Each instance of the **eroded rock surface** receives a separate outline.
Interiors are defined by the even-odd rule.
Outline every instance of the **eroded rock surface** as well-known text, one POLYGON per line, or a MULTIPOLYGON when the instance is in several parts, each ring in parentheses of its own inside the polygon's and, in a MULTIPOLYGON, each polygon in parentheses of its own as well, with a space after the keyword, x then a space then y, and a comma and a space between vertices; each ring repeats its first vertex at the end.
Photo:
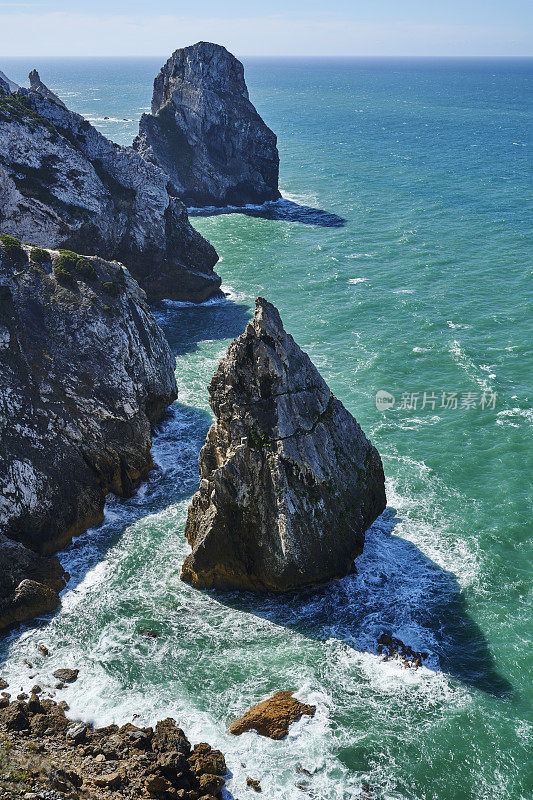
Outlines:
POLYGON ((277 740, 284 738, 288 733, 290 725, 305 715, 313 717, 316 711, 316 706, 303 703, 293 697, 294 691, 281 691, 276 693, 271 697, 255 705, 242 717, 234 722, 230 728, 230 733, 238 735, 254 729, 260 735, 277 740))
POLYGON ((21 620, 22 610, 32 607, 36 581, 53 593, 62 586, 62 572, 53 561, 49 565, 53 581, 42 581, 47 566, 32 551, 47 554, 67 543, 70 539, 100 521, 107 492, 129 496, 151 467, 151 426, 177 395, 173 357, 163 334, 147 307, 144 293, 122 264, 20 245, 19 241, 3 235, 0 239, 0 519, 2 564, 12 565, 0 576, 0 624, 21 620))
POLYGON ((33 696, 29 702, 0 700, 0 796, 6 800, 22 797, 80 800, 118 800, 122 798, 159 798, 169 800, 220 800, 227 770, 223 754, 206 743, 198 743, 193 748, 183 730, 170 718, 158 722, 154 727, 141 728, 129 723, 94 729, 91 725, 68 720, 61 705, 50 699, 33 696))
POLYGON ((278 186, 279 159, 276 136, 263 121, 250 101, 242 64, 222 46, 206 42, 200 42, 192 46, 176 50, 163 67, 155 80, 151 114, 144 114, 140 120, 139 135, 133 145, 147 160, 158 165, 167 173, 177 194, 189 205, 242 205, 279 199, 278 186))
POLYGON ((20 89, 16 94, 9 94, 0 86, 0 231, 41 246, 64 247, 83 254, 119 260, 127 266, 152 300, 164 298, 200 302, 219 291, 220 277, 212 270, 218 258, 213 247, 190 225, 185 207, 167 188, 168 178, 161 169, 147 162, 131 148, 121 147, 105 138, 81 116, 70 111, 40 82, 36 90, 20 89))
POLYGON ((354 558, 362 552, 366 530, 386 506, 384 475, 380 457, 354 418, 332 393, 309 358, 285 331, 276 307, 259 297, 253 321, 239 338, 233 341, 217 369, 208 390, 215 420, 200 454, 200 488, 189 508, 185 534, 193 549, 183 565, 182 579, 201 589, 210 587, 284 591, 342 576, 352 571, 354 558))

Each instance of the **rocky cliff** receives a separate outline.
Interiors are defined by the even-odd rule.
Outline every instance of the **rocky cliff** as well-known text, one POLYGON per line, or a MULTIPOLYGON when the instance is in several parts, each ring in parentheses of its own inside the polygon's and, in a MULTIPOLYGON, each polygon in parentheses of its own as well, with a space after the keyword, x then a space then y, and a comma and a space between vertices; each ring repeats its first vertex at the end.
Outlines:
POLYGON ((22 89, 11 95, 0 87, 0 231, 39 245, 67 248, 85 254, 121 260, 153 300, 164 298, 201 301, 218 292, 221 278, 212 270, 218 258, 215 250, 189 223, 185 206, 167 190, 168 178, 159 168, 147 162, 131 148, 120 147, 103 136, 84 119, 49 97, 53 94, 34 76, 35 91, 22 89))
POLYGON ((279 159, 276 136, 266 125, 249 99, 242 63, 220 45, 200 41, 192 46, 176 50, 155 78, 151 115, 144 114, 140 122, 139 135, 133 145, 147 160, 160 166, 167 174, 177 194, 189 205, 242 205, 279 199, 278 186, 279 159))
POLYGON ((163 334, 147 307, 144 293, 123 266, 94 257, 84 258, 70 251, 53 251, 21 245, 15 238, 0 236, 0 531, 0 560, 4 572, 0 580, 0 626, 32 615, 41 595, 41 610, 48 610, 62 578, 57 564, 49 569, 34 553, 47 554, 67 543, 71 538, 102 519, 105 496, 109 492, 128 496, 151 468, 151 425, 177 396, 173 357, 163 334), (53 575, 48 582, 42 578, 49 572, 53 575), (3 566, 10 565, 8 575, 3 566))
POLYGON ((233 341, 217 369, 209 387, 210 403, 216 417, 200 455, 200 488, 190 505, 185 533, 193 549, 183 565, 182 579, 200 588, 214 587, 283 591, 345 575, 353 570, 353 560, 362 550, 366 530, 386 506, 384 475, 380 457, 354 418, 334 396, 309 358, 285 331, 277 308, 259 297, 254 318, 240 337, 233 341))

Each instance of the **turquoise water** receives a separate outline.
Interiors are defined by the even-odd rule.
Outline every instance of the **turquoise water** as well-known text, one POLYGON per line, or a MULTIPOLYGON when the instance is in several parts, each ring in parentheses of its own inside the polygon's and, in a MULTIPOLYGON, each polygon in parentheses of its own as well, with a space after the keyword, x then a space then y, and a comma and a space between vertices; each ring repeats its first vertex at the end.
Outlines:
MULTIPOLYGON (((247 774, 260 779, 268 800, 348 800, 366 780, 385 798, 397 800, 514 800, 531 797, 531 577, 531 304, 531 61, 353 61, 246 60, 250 96, 279 139, 283 202, 257 216, 233 213, 193 218, 194 225, 217 247, 227 299, 195 308, 168 302, 154 310, 175 351, 180 398, 160 426, 154 441, 155 471, 136 497, 126 502, 110 500, 103 525, 79 538, 61 557, 72 576, 60 611, 39 629, 22 628, 2 642, 3 672, 23 686, 52 685, 51 672, 58 666, 79 666, 80 679, 63 692, 74 714, 102 723, 175 716, 195 741, 207 740, 224 750, 232 775, 227 790, 240 799, 256 796, 244 785, 247 774), (197 592, 179 581, 180 566, 188 550, 182 534, 188 503, 197 485, 197 456, 211 419, 205 388, 230 339, 242 331, 259 293, 278 305, 286 326, 378 447, 386 468, 389 508, 371 529, 355 576, 286 598, 197 592), (315 718, 297 723, 283 743, 248 734, 235 739, 225 732, 233 717, 274 691, 290 687, 318 707, 315 718), (430 654, 423 670, 405 670, 376 656, 376 639, 383 630, 430 654), (394 407, 379 412, 374 401, 378 389, 394 394, 394 407), (51 647, 48 660, 35 651, 38 641, 51 647), (157 629, 157 640, 139 636, 141 628, 157 629), (331 216, 305 213, 298 206, 315 207, 331 216)), ((43 80, 115 141, 131 143, 141 109, 148 109, 158 59, 37 62, 43 80)), ((0 68, 20 83, 34 62, 3 60, 0 68)))

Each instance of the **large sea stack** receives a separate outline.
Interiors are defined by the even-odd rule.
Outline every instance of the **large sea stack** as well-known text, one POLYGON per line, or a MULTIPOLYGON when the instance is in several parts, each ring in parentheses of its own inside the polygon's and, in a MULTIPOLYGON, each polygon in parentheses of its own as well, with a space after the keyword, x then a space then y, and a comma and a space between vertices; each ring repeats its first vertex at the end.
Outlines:
POLYGON ((60 252, 22 246, 17 240, 3 234, 0 238, 0 532, 0 627, 51 609, 63 582, 59 562, 44 557, 102 519, 106 493, 129 496, 151 468, 151 427, 177 395, 173 357, 162 332, 150 312, 142 290, 123 266, 94 257, 85 259, 72 252, 60 252))
POLYGON ((386 506, 382 459, 351 415, 330 390, 309 358, 285 331, 277 309, 262 298, 257 299, 254 319, 239 338, 233 341, 217 369, 209 387, 210 403, 216 417, 200 455, 200 488, 190 505, 185 533, 193 549, 184 564, 181 578, 199 588, 230 588, 284 591, 343 576, 353 571, 354 558, 362 552, 366 530, 386 506))
POLYGON ((10 92, 6 81, 0 80, 0 231, 41 246, 59 247, 124 263, 153 301, 164 298, 200 302, 219 291, 220 277, 212 270, 218 258, 213 247, 190 225, 185 207, 168 189, 168 178, 162 170, 146 161, 130 147, 122 147, 108 140, 81 116, 68 110, 42 82, 36 72, 30 74, 32 89, 10 92))
POLYGON ((161 167, 168 175, 174 190, 186 204, 200 206, 242 205, 275 200, 280 197, 278 186, 279 159, 276 136, 264 122, 250 101, 242 63, 223 47, 214 43, 200 42, 174 52, 155 79, 151 113, 142 115, 138 136, 133 145, 145 158, 161 167))

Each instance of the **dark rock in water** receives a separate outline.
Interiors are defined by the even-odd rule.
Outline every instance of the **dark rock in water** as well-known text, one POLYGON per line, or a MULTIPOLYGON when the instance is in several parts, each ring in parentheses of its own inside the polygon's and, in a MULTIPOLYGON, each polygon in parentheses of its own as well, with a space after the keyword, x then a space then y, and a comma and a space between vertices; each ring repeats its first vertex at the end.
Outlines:
POLYGON ((58 104, 64 108, 66 108, 65 104, 61 101, 59 97, 46 86, 41 80, 37 70, 32 70, 29 74, 30 87, 32 91, 36 92, 48 99, 58 104))
POLYGON ((362 552, 366 530, 386 506, 384 475, 380 457, 353 417, 333 395, 313 363, 284 330, 277 308, 259 297, 254 318, 242 335, 231 343, 208 388, 215 419, 200 455, 200 488, 190 505, 185 533, 193 549, 184 564, 181 578, 199 588, 209 587, 283 591, 350 574, 354 558, 362 552))
POLYGON ((5 236, 0 237, 0 467, 0 559, 0 627, 52 609, 58 602, 57 592, 64 586, 64 573, 56 559, 45 559, 35 553, 50 553, 101 520, 107 492, 130 496, 151 468, 151 427, 177 395, 173 357, 163 334, 149 310, 144 293, 122 265, 66 252, 49 251, 20 245, 19 241, 5 236))
POLYGON ((261 786, 260 781, 252 778, 248 776, 246 779, 246 784, 247 786, 252 788, 253 790, 257 792, 261 792, 262 790, 261 786))
POLYGON ((246 714, 231 725, 230 732, 235 736, 254 729, 260 735, 277 740, 284 738, 288 733, 290 725, 305 715, 314 716, 316 710, 316 706, 302 703, 293 697, 293 691, 281 691, 276 693, 270 698, 252 707, 246 714))
POLYGON ((201 302, 219 291, 220 277, 212 270, 218 258, 213 247, 190 225, 185 207, 167 188, 168 178, 163 171, 145 160, 131 148, 121 147, 105 138, 87 120, 45 95, 42 86, 38 91, 22 89, 15 94, 0 95, 0 231, 44 247, 66 248, 85 255, 96 255, 124 263, 152 299, 166 298, 201 302))
POLYGON ((53 672, 53 676, 59 680, 64 683, 72 683, 76 681, 78 677, 79 673, 79 669, 61 668, 53 672))
MULTIPOLYGON (((47 558, 39 555, 21 543, 12 540, 0 532, 0 562, 2 566, 0 573, 0 629, 38 615, 52 611, 59 603, 59 593, 64 586, 67 577, 57 558, 47 558)), ((0 449, 0 465, 3 461, 3 455, 0 449)), ((0 519, 2 519, 1 509, 3 504, 0 500, 0 519)), ((2 361, 2 354, 0 350, 0 364, 2 361)), ((4 688, 0 681, 0 688, 4 688)), ((0 387, 0 397, 2 392, 0 387)))
POLYGON ((138 136, 133 145, 147 160, 160 166, 167 174, 177 195, 189 205, 242 205, 279 199, 280 195, 278 188, 279 159, 276 136, 263 121, 250 101, 244 77, 244 66, 223 47, 214 43, 200 42, 192 46, 176 50, 163 67, 155 80, 151 115, 145 114, 141 118, 138 136))

